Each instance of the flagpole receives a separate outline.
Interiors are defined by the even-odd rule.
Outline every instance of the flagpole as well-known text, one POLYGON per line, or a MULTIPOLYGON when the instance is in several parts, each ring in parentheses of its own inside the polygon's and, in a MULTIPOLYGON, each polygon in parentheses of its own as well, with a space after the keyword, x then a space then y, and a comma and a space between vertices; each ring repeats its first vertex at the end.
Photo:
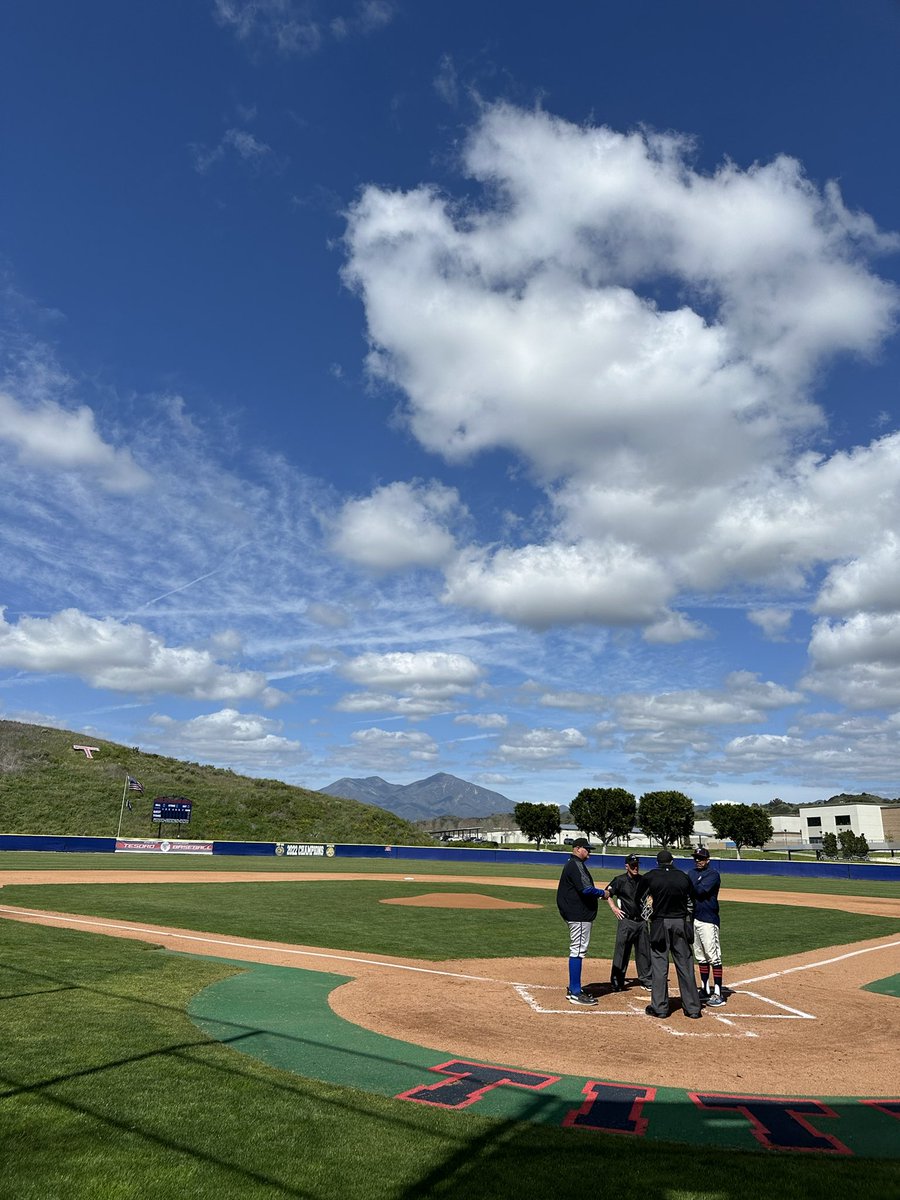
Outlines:
POLYGON ((128 787, 128 774, 126 773, 122 799, 120 809, 120 813, 116 837, 117 841, 120 836, 124 810, 128 787))

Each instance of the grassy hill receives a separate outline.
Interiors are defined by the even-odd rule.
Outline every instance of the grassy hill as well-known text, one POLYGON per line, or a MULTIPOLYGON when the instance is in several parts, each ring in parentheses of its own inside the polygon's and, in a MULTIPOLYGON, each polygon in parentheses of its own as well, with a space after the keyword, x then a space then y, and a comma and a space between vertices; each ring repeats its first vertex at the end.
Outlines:
POLYGON ((176 795, 194 802, 190 826, 163 826, 163 835, 174 836, 180 827, 184 837, 227 840, 329 842, 424 845, 434 842, 408 822, 380 808, 267 779, 252 779, 226 770, 151 754, 80 733, 0 720, 0 833, 112 836, 116 834, 126 772, 143 784, 145 794, 127 793, 134 811, 124 811, 122 837, 154 837, 157 827, 150 822, 153 798, 176 795), (71 747, 79 743, 100 748, 91 760, 71 747))

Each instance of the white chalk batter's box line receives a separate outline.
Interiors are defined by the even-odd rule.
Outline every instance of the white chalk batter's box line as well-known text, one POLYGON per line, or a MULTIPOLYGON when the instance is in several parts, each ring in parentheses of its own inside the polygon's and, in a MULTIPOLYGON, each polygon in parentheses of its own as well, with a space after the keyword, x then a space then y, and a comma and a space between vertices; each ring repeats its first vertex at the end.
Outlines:
MULTIPOLYGON (((536 1013, 543 1014, 581 1016, 627 1016, 644 1015, 644 1007, 629 1006, 624 1009, 614 1009, 602 1008, 598 1005, 575 1010, 568 1008, 545 1008, 532 993, 539 990, 551 990, 559 994, 559 988, 548 985, 538 985, 533 987, 522 985, 513 985, 516 992, 536 1013)), ((731 995, 751 996, 764 1003, 785 1010, 778 1013, 740 1013, 729 1010, 727 1017, 723 1014, 706 1009, 706 1013, 728 1023, 735 1019, 750 1019, 815 1020, 815 1016, 749 990, 739 992, 730 988, 731 995)))

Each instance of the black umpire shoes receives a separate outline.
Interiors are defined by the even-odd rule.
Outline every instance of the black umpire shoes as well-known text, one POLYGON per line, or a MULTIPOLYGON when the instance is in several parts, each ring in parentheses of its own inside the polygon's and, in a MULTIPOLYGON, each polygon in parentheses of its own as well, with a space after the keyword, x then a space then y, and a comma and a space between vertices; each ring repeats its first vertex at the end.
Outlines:
POLYGON ((702 1014, 700 1012, 696 1013, 691 1013, 684 1011, 684 1016, 690 1019, 700 1019, 702 1014))
POLYGON ((649 1004, 644 1010, 647 1015, 660 1019, 667 1019, 670 1013, 657 1013, 649 1004))

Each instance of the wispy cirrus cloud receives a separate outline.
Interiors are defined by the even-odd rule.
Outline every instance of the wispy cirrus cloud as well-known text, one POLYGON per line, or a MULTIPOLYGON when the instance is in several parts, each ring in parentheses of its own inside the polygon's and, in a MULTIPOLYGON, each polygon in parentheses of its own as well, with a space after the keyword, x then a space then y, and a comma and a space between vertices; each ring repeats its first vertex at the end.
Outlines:
POLYGON ((216 164, 231 156, 257 171, 267 164, 278 168, 282 165, 275 156, 271 146, 257 138, 251 131, 236 127, 232 127, 227 129, 218 143, 211 148, 201 144, 191 144, 190 148, 194 167, 198 174, 204 175, 216 164))
POLYGON ((272 49, 284 57, 305 57, 319 52, 329 40, 341 41, 354 36, 368 36, 389 25, 396 15, 398 5, 392 0, 359 0, 340 14, 329 14, 326 8, 316 0, 214 0, 213 15, 218 24, 233 33, 238 40, 256 48, 272 49))

